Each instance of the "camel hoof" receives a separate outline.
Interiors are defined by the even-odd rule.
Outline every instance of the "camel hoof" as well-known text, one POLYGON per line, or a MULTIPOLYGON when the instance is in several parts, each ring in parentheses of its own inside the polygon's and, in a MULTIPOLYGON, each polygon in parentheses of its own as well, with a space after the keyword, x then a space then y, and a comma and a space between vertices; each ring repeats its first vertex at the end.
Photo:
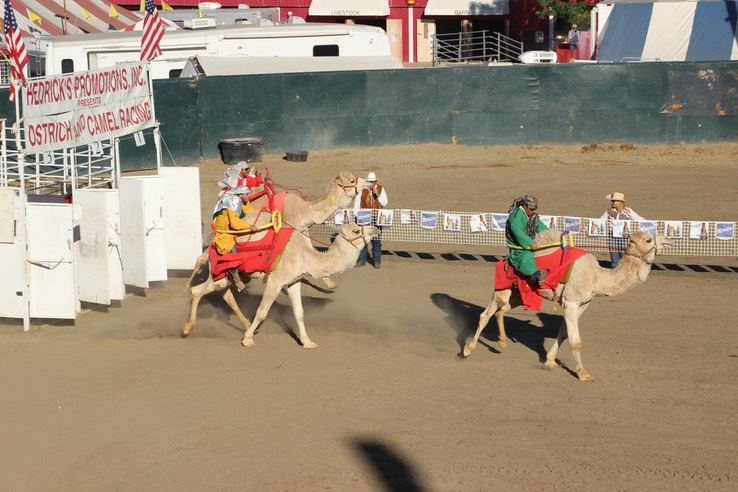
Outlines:
POLYGON ((302 344, 303 348, 308 349, 313 349, 318 348, 318 344, 315 343, 311 341, 307 341, 307 342, 302 344))
POLYGON ((551 370, 556 369, 560 366, 554 361, 548 362, 548 361, 543 365, 543 369, 547 370, 551 370))
POLYGON ((191 323, 186 323, 183 328, 181 336, 183 338, 187 337, 190 333, 193 327, 193 324, 191 323))
POLYGON ((253 338, 249 337, 244 337, 241 343, 243 347, 253 347, 255 344, 253 338))
POLYGON ((577 372, 578 379, 581 381, 593 381, 593 379, 585 369, 579 369, 577 372))
POLYGON ((498 340, 499 347, 502 349, 506 349, 508 345, 507 342, 507 340, 498 340))
POLYGON ((476 344, 465 344, 463 351, 463 355, 465 359, 466 358, 469 357, 474 349, 476 344))

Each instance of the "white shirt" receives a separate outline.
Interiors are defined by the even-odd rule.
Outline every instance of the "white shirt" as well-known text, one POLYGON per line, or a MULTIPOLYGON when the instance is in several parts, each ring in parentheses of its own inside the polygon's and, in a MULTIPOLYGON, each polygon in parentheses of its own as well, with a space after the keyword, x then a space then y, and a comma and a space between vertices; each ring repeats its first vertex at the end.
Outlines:
POLYGON ((648 220, 641 216, 632 209, 627 207, 624 207, 622 212, 618 213, 613 212, 614 216, 610 214, 612 208, 607 209, 602 215, 599 219, 608 219, 611 223, 615 220, 629 220, 644 221, 648 220))

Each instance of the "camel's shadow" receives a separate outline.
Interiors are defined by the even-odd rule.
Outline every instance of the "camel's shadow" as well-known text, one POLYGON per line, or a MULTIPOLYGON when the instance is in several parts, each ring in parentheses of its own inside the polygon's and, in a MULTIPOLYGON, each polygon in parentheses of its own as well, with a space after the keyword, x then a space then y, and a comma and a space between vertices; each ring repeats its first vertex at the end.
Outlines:
MULTIPOLYGON (((528 348, 537 354, 540 362, 544 363, 546 359, 545 338, 556 339, 563 317, 539 312, 534 314, 530 312, 532 316, 536 316, 542 323, 543 327, 533 325, 532 320, 518 319, 509 315, 505 317, 505 326, 508 340, 513 343, 518 343, 528 348)), ((456 333, 455 339, 459 347, 458 357, 463 359, 463 350, 466 343, 475 333, 478 325, 480 316, 486 307, 472 304, 444 293, 435 293, 430 296, 432 302, 446 313, 446 322, 456 333)), ((484 346, 492 353, 501 354, 500 350, 493 345, 499 339, 499 332, 495 318, 491 316, 490 320, 484 329, 478 343, 484 346)))

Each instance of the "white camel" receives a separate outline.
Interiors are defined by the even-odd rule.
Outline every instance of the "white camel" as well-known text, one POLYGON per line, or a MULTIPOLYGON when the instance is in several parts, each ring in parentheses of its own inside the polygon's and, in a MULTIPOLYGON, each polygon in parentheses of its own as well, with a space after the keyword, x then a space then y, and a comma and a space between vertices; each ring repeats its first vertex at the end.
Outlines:
MULTIPOLYGON (((200 299, 209 293, 225 289, 224 299, 238 317, 246 330, 242 342, 242 346, 249 347, 254 346, 253 335, 266 317, 272 304, 284 287, 292 304, 294 314, 299 330, 299 340, 304 348, 318 348, 317 344, 310 339, 306 331, 304 321, 304 312, 301 299, 301 279, 307 275, 317 278, 325 278, 344 272, 355 265, 361 250, 379 231, 375 226, 361 226, 354 224, 345 224, 339 227, 337 235, 332 245, 323 253, 314 249, 309 238, 298 232, 293 232, 282 253, 281 258, 274 269, 267 277, 265 290, 252 323, 243 315, 236 301, 228 277, 214 282, 211 275, 201 284, 191 288, 192 298, 190 317, 183 329, 183 336, 188 335, 196 321, 196 312, 200 299)), ((264 272, 251 273, 250 278, 264 278, 264 272)))
MULTIPOLYGON (((602 268, 594 256, 587 254, 575 260, 568 282, 557 287, 555 294, 552 290, 544 289, 539 292, 543 297, 550 300, 558 299, 564 310, 563 318, 556 341, 547 353, 544 369, 552 369, 558 367, 556 356, 560 345, 568 338, 576 363, 576 373, 580 381, 589 381, 593 379, 581 364, 581 350, 582 344, 579 332, 579 318, 595 297, 618 295, 644 282, 650 273, 651 267, 657 253, 662 253, 664 248, 671 245, 671 240, 661 235, 654 237, 644 232, 637 232, 632 235, 621 262, 615 269, 602 268)), ((494 292, 493 298, 480 317, 476 333, 471 341, 465 344, 463 356, 467 358, 476 347, 479 336, 493 314, 496 318, 499 331, 499 346, 504 349, 508 345, 504 324, 504 316, 510 310, 523 304, 518 290, 512 291, 508 289, 494 292)), ((558 241, 560 233, 554 230, 540 232, 536 239, 539 244, 551 244, 558 241)), ((546 254, 548 250, 538 250, 536 256, 546 254)))
MULTIPOLYGON (((285 197, 282 214, 284 221, 284 226, 293 227, 297 231, 305 231, 312 225, 322 223, 330 218, 337 210, 349 207, 360 190, 366 187, 367 183, 365 179, 355 177, 351 172, 343 171, 328 184, 325 195, 313 201, 308 201, 297 195, 288 193, 285 197)), ((193 278, 210 260, 207 248, 197 259, 191 276, 185 286, 185 290, 190 289, 193 278)), ((244 221, 262 226, 271 221, 271 214, 257 212, 245 215, 244 221)), ((261 197, 252 203, 253 207, 257 210, 266 205, 267 199, 261 197)), ((332 278, 324 278, 323 280, 328 288, 334 289, 337 285, 332 278)), ((250 235, 243 238, 254 241, 263 237, 265 232, 250 235)))

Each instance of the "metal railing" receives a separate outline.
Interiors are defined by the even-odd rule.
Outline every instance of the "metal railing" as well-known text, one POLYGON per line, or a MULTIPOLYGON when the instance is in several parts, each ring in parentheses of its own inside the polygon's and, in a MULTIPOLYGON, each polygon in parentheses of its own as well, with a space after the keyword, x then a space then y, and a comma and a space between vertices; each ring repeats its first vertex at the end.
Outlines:
POLYGON ((433 66, 445 63, 464 63, 475 62, 482 63, 506 61, 518 61, 518 57, 523 51, 523 43, 497 32, 483 30, 445 34, 437 34, 432 45, 433 66))
POLYGON ((11 65, 8 59, 4 57, 0 57, 0 87, 8 87, 10 82, 10 77, 11 65))

